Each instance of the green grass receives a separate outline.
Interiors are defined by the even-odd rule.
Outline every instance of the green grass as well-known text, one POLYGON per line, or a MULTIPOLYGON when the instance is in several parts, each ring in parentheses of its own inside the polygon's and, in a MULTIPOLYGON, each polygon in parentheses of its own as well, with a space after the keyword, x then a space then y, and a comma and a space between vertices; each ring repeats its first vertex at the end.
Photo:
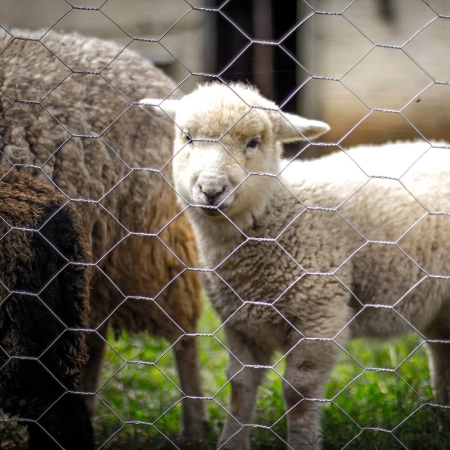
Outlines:
POLYGON ((450 440, 450 430, 448 426, 449 413, 445 408, 431 407, 427 402, 433 402, 427 358, 424 347, 417 336, 410 336, 406 338, 393 340, 386 342, 376 342, 364 340, 355 340, 347 348, 350 354, 359 361, 359 365, 350 357, 343 357, 333 371, 327 386, 327 396, 334 400, 324 408, 325 449, 343 448, 349 442, 348 449, 446 449, 450 440))
MULTIPOLYGON (((441 450, 450 448, 450 414, 447 409, 429 405, 433 402, 425 349, 416 335, 384 342, 361 340, 352 341, 343 352, 328 381, 322 422, 324 433, 324 450, 346 449, 353 450, 441 450)), ((102 400, 94 421, 98 446, 104 449, 129 450, 151 449, 156 450, 174 449, 179 443, 180 410, 177 372, 169 343, 143 336, 129 336, 124 333, 118 340, 111 336, 102 378, 104 384, 99 393, 102 400)), ((225 369, 228 357, 220 322, 209 306, 203 315, 199 333, 216 333, 212 336, 199 337, 203 378, 206 395, 213 399, 206 401, 210 418, 210 431, 203 445, 196 444, 185 448, 200 450, 214 449, 225 419, 230 389, 226 382, 225 369)), ((251 434, 252 450, 272 450, 285 449, 286 421, 281 390, 283 367, 282 361, 274 370, 268 372, 265 383, 260 387, 254 423, 265 426, 253 429, 251 434)), ((26 433, 15 421, 0 421, 0 449, 26 448, 26 433)))
MULTIPOLYGON (((100 391, 99 396, 105 404, 101 404, 94 422, 98 435, 97 440, 99 445, 104 444, 104 448, 132 448, 136 450, 148 447, 149 441, 153 444, 152 448, 175 448, 170 442, 178 443, 181 406, 179 402, 178 378, 174 358, 168 343, 162 340, 156 340, 144 335, 132 336, 123 333, 117 341, 110 335, 111 346, 108 350, 102 378, 105 384, 100 391), (123 425, 127 421, 137 421, 155 424, 154 426, 129 424, 123 425), (153 363, 152 365, 134 364, 138 361, 153 363), (107 441, 113 433, 117 434, 107 441)), ((209 439, 204 448, 213 447, 226 415, 225 409, 230 391, 229 386, 226 382, 225 369, 228 353, 224 346, 223 332, 220 330, 213 336, 198 337, 201 350, 201 360, 205 394, 215 399, 208 401, 210 424, 209 439)), ((204 314, 198 332, 203 333, 211 333, 220 327, 220 322, 209 307, 204 314)))
MULTIPOLYGON (((447 449, 450 441, 449 415, 446 409, 427 405, 432 399, 426 352, 417 335, 383 343, 356 339, 342 352, 339 361, 328 380, 323 418, 324 448, 330 450, 345 448, 355 450, 366 449, 447 449)), ((99 394, 104 402, 100 407, 95 421, 98 443, 106 449, 145 449, 150 445, 154 449, 176 448, 180 419, 180 406, 178 402, 177 375, 169 343, 143 336, 130 336, 123 334, 118 341, 112 337, 103 374, 104 385, 99 394), (132 362, 145 361, 155 365, 136 364, 132 362)), ((225 369, 228 357, 219 320, 209 306, 202 319, 199 332, 210 333, 219 329, 213 336, 199 337, 206 395, 214 398, 207 401, 210 418, 210 432, 206 443, 192 447, 198 449, 213 449, 225 419, 230 389, 226 382, 225 369)), ((259 450, 273 450, 286 448, 282 439, 286 439, 286 422, 281 391, 281 377, 274 371, 269 371, 264 384, 260 389, 254 422, 268 428, 255 428, 251 433, 252 448, 259 450)), ((277 372, 282 373, 283 362, 276 367, 277 372)))

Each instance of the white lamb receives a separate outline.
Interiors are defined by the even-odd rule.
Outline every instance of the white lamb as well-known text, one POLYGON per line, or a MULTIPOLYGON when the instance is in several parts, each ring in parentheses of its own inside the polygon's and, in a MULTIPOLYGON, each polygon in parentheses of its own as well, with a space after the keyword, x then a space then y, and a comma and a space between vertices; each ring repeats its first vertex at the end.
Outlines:
POLYGON ((207 84, 179 100, 144 99, 143 103, 160 106, 176 122, 175 155, 173 161, 175 186, 194 226, 200 249, 207 290, 213 304, 223 321, 231 355, 227 372, 232 388, 230 410, 218 446, 223 449, 248 449, 250 424, 258 387, 275 351, 281 350, 286 356, 283 390, 288 416, 288 445, 294 449, 319 449, 321 445, 320 415, 325 383, 343 343, 355 336, 393 336, 416 329, 427 339, 436 399, 448 405, 450 390, 450 346, 441 341, 450 339, 450 216, 450 157, 448 148, 435 148, 425 143, 400 143, 342 151, 315 160, 288 162, 281 160, 281 143, 317 137, 329 129, 326 124, 283 113, 275 104, 262 97, 254 88, 243 85, 207 84))

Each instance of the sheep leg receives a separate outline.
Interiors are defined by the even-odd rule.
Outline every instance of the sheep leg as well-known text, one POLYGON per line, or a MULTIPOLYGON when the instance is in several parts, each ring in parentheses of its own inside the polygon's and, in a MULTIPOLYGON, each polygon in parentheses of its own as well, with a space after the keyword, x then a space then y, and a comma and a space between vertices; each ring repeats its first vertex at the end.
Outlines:
POLYGON ((333 366, 336 358, 336 346, 330 341, 303 341, 295 346, 288 355, 286 359, 286 369, 283 381, 283 391, 288 417, 288 443, 292 449, 311 450, 317 450, 321 448, 321 431, 320 422, 322 409, 321 402, 312 400, 324 398, 324 385, 333 366))
POLYGON ((270 350, 260 348, 256 343, 243 334, 233 330, 230 326, 225 325, 225 332, 227 340, 227 344, 230 351, 230 357, 227 369, 227 375, 231 385, 231 403, 222 433, 219 440, 218 447, 222 450, 230 449, 235 450, 249 450, 249 432, 250 428, 248 425, 251 421, 256 401, 257 388, 261 384, 265 371, 263 368, 256 368, 253 366, 262 365, 268 365, 270 360, 271 354, 270 350))
POLYGON ((86 403, 91 414, 94 414, 98 404, 98 399, 96 395, 94 395, 98 388, 100 381, 101 372, 106 349, 105 344, 108 327, 106 323, 97 330, 97 333, 91 333, 87 336, 88 354, 89 358, 85 368, 82 374, 82 379, 81 383, 84 391, 93 394, 86 397, 86 403))
MULTIPOLYGON (((181 390, 186 396, 193 397, 204 397, 204 393, 202 389, 202 383, 199 362, 200 358, 199 355, 198 338, 185 336, 178 341, 174 347, 174 351, 180 379, 181 390)), ((205 401, 200 399, 195 399, 185 398, 182 402, 182 425, 183 423, 182 435, 183 439, 190 440, 196 440, 203 437, 207 428, 208 420, 206 409, 205 401)))
POLYGON ((447 342, 431 343, 427 343, 427 351, 429 359, 431 378, 434 396, 436 400, 439 404, 446 405, 450 405, 450 329, 442 319, 442 318, 433 325, 430 332, 426 333, 427 337, 433 340, 445 341, 447 342))

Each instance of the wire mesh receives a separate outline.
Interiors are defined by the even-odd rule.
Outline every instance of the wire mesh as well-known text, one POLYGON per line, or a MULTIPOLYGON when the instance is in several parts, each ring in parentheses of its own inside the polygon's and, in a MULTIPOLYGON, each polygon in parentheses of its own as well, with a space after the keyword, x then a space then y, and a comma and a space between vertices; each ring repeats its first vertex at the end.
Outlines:
MULTIPOLYGON (((272 2, 202 1, 138 2, 125 6, 119 1, 107 0, 78 3, 66 1, 28 5, 40 19, 40 31, 25 31, 27 11, 5 2, 0 27, 0 161, 9 173, 26 172, 55 190, 62 200, 56 211, 32 232, 50 246, 52 258, 64 261, 33 290, 8 285, 5 268, 0 273, 1 308, 5 311, 11 297, 25 294, 49 309, 48 322, 63 327, 37 354, 11 355, 5 338, 0 342, 3 379, 8 379, 13 361, 34 361, 56 382, 54 399, 36 400, 38 413, 25 405, 18 413, 2 402, 0 448, 25 448, 29 438, 17 424, 38 427, 56 448, 68 448, 47 424, 67 394, 84 399, 93 413, 96 448, 336 448, 447 448, 448 398, 434 398, 424 350, 428 349, 437 392, 448 392, 448 380, 435 374, 448 372, 445 355, 449 337, 445 304, 449 275, 444 261, 446 242, 437 232, 446 232, 450 212, 445 197, 445 172, 448 135, 446 104, 449 81, 445 42, 449 29, 450 11, 445 1, 305 0, 295 2, 295 24, 281 30, 274 25, 285 5, 272 2), (251 80, 284 111, 299 110, 304 116, 330 123, 331 131, 318 140, 284 148, 286 158, 277 172, 253 169, 236 155, 229 136, 256 111, 280 114, 278 107, 246 104, 247 110, 211 136, 191 135, 171 153, 174 134, 190 131, 171 112, 170 104, 205 80, 228 85, 232 99, 242 97, 232 79, 251 80), (199 263, 189 216, 198 206, 177 189, 172 174, 178 157, 191 147, 215 147, 245 174, 223 202, 259 179, 270 180, 289 197, 293 209, 274 216, 270 230, 254 235, 227 211, 219 214, 239 237, 232 248, 226 248, 221 235, 200 237, 201 258, 199 263), (91 268, 91 322, 72 326, 47 304, 43 295, 68 267, 91 268), (90 357, 77 389, 68 387, 47 366, 46 357, 62 337, 70 332, 85 335, 90 357), (92 258, 73 262, 42 231, 67 203, 81 214, 92 258), (327 304, 329 331, 304 325, 319 320, 309 308, 306 322, 283 303, 307 304, 307 296, 327 304), (318 223, 328 223, 329 243, 308 241, 306 257, 290 246, 293 230, 314 230, 318 223), (394 165, 387 151, 347 151, 354 144, 379 143, 400 139, 418 141, 403 148, 401 163, 394 165), (385 336, 409 333, 410 337, 391 346, 348 340, 351 334, 385 336), (301 186, 325 186, 332 182, 340 188, 329 198, 307 197, 301 186), (63 29, 114 37, 116 44, 53 33, 63 29), (430 170, 427 196, 417 186, 417 171, 422 165, 430 170), (329 152, 343 156, 334 166, 315 166, 313 162, 329 152), (296 378, 329 376, 325 392, 296 378), (417 296, 431 298, 413 314, 403 306, 417 296), (347 321, 333 329, 336 314, 348 309, 347 321), (382 270, 388 291, 372 284, 382 270), (142 107, 141 98, 157 98, 156 108, 142 107), (346 241, 349 247, 335 258, 333 247, 346 241), (277 70, 277 58, 292 63, 287 71, 277 70), (144 59, 151 56, 175 81, 144 59), (239 344, 251 335, 252 353, 239 344), (376 322, 365 321, 369 310, 381 318, 376 322), (378 258, 372 269, 363 266, 373 258, 378 258), (431 163, 440 157, 440 172, 431 163), (326 352, 335 355, 328 361, 321 356, 326 352), (219 257, 208 261, 212 248, 219 257), (243 414, 238 402, 250 409, 243 414), (333 230, 345 230, 346 239, 333 230), (260 260, 247 257, 255 251, 260 260), (255 413, 251 400, 257 396, 255 413)), ((4 244, 12 233, 30 232, 28 225, 11 225, 2 214, 4 244)), ((3 337, 8 331, 7 321, 2 323, 3 337)), ((37 369, 29 370, 31 385, 37 369)))

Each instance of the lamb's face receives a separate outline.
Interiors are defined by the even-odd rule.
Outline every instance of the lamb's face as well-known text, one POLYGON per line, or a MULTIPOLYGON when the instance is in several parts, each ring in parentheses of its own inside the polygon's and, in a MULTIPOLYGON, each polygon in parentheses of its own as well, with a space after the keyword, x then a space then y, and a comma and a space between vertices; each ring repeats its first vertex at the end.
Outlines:
POLYGON ((202 86, 180 100, 161 100, 144 99, 142 103, 161 106, 174 120, 176 133, 174 144, 173 170, 176 190, 184 201, 200 214, 212 217, 216 220, 222 220, 226 217, 233 219, 242 214, 254 215, 263 209, 277 180, 275 176, 280 172, 281 150, 280 142, 290 142, 315 137, 327 131, 329 127, 322 122, 308 120, 298 116, 282 113, 275 104, 264 98, 253 88, 239 84, 228 86, 217 83, 202 86))
POLYGON ((251 108, 240 100, 233 99, 233 104, 228 103, 216 104, 209 108, 200 102, 194 106, 190 100, 188 108, 180 108, 174 118, 177 125, 175 142, 174 173, 176 189, 186 202, 199 207, 198 211, 205 214, 222 218, 224 213, 231 218, 250 207, 255 200, 255 193, 266 191, 267 175, 256 174, 277 174, 279 170, 279 148, 274 138, 273 125, 266 111, 251 108))

